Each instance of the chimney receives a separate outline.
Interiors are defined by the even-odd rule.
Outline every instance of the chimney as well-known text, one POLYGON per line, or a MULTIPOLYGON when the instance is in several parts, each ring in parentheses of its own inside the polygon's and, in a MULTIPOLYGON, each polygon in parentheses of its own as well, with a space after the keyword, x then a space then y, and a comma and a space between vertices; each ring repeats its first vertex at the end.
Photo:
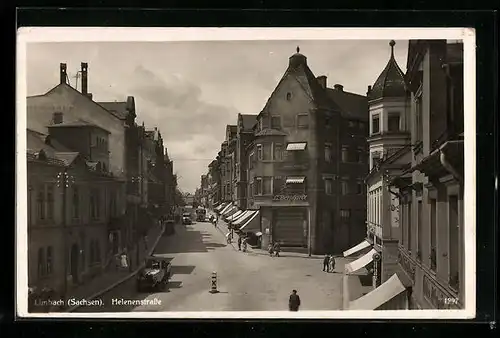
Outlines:
POLYGON ((327 77, 323 75, 322 76, 318 76, 317 79, 318 82, 323 89, 326 89, 327 85, 327 77))
POLYGON ((343 91, 343 85, 339 84, 335 84, 334 86, 334 90, 335 89, 339 91, 343 91))
POLYGON ((67 82, 67 67, 66 63, 60 63, 60 84, 66 84, 67 82))
POLYGON ((87 95, 92 101, 93 97, 93 94, 91 93, 87 93, 87 95))
POLYGON ((82 74, 81 82, 82 80, 81 85, 82 85, 81 90, 82 94, 87 95, 88 95, 88 64, 83 62, 81 64, 81 76, 82 74))
POLYGON ((63 113, 61 112, 54 112, 53 114, 52 121, 54 125, 63 123, 63 113))
POLYGON ((370 96, 372 90, 372 86, 370 85, 369 84, 366 95, 369 96, 370 96))

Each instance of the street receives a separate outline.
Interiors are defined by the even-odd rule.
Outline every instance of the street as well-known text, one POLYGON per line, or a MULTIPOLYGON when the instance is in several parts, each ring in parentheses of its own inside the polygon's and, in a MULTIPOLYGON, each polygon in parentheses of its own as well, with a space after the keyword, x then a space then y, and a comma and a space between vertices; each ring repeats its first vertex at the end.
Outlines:
MULTIPOLYGON (((75 312, 178 311, 253 311, 288 310, 288 297, 293 289, 297 290, 302 302, 300 310, 340 310, 342 305, 342 273, 327 273, 322 271, 322 259, 302 257, 282 257, 271 257, 259 250, 244 253, 227 244, 223 232, 207 222, 198 222, 192 225, 176 225, 176 235, 161 238, 155 251, 155 255, 171 258, 172 270, 172 277, 168 287, 163 291, 144 293, 136 293, 135 277, 113 289, 101 297, 104 307, 81 307, 75 312), (212 272, 217 272, 219 293, 209 293, 212 272), (118 305, 115 300, 148 300, 148 304, 118 305)), ((340 266, 336 271, 342 271, 340 266)))

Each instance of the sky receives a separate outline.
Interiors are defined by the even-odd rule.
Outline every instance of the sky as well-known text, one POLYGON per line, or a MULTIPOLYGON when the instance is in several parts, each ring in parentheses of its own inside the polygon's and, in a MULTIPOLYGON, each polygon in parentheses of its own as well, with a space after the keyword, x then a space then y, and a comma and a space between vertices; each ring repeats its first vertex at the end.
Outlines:
MULTIPOLYGON (((216 156, 225 137, 225 127, 229 124, 236 124, 237 114, 258 114, 261 110, 288 66, 288 58, 296 52, 297 45, 308 60, 308 64, 315 76, 326 75, 329 88, 338 83, 343 85, 345 91, 365 95, 368 85, 372 85, 389 60, 390 54, 389 40, 268 41, 254 41, 127 42, 73 42, 29 43, 27 49, 27 95, 44 94, 59 83, 59 63, 67 63, 71 85, 76 86, 75 76, 82 62, 88 62, 88 85, 95 101, 125 101, 127 96, 135 96, 137 123, 145 123, 146 128, 159 127, 170 158, 174 161, 174 171, 178 174, 180 191, 193 192, 200 186, 200 176, 207 173, 208 165, 216 156)), ((395 57, 402 70, 406 70, 408 41, 396 40, 395 57)))

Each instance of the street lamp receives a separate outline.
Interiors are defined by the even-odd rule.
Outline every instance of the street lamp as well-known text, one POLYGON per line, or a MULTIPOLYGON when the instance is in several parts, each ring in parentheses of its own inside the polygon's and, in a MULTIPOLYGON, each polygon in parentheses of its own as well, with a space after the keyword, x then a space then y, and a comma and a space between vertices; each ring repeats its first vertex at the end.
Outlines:
POLYGON ((57 187, 62 188, 62 219, 63 233, 64 267, 64 303, 66 306, 66 300, 68 287, 67 283, 68 269, 68 263, 67 230, 66 200, 67 198, 67 189, 70 185, 74 183, 74 177, 67 174, 67 168, 62 169, 64 170, 57 174, 57 187))

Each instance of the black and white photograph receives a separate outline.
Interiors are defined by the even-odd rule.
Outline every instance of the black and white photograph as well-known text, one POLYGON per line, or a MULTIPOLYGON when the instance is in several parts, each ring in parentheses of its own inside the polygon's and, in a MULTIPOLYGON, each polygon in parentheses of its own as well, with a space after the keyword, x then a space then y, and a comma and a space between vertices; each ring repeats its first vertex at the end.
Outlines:
POLYGON ((16 309, 20 317, 107 318, 473 318, 475 313, 475 50, 474 31, 466 28, 430 29, 172 28, 39 28, 18 30, 17 83, 17 282, 16 309))

